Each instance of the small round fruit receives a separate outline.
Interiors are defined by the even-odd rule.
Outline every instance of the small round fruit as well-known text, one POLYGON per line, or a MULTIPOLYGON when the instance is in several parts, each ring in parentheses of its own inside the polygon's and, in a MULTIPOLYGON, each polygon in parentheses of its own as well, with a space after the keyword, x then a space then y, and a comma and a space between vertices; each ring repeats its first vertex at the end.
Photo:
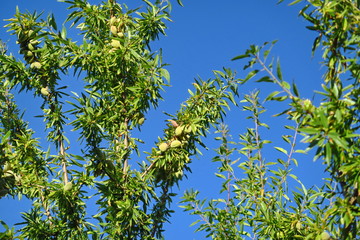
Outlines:
POLYGON ((117 34, 117 30, 116 26, 112 25, 110 29, 111 33, 114 35, 116 35, 117 34))
POLYGON ((163 152, 167 150, 168 148, 168 144, 164 142, 160 144, 159 147, 160 151, 163 152))
POLYGON ((110 20, 110 25, 113 25, 116 21, 117 20, 115 16, 112 16, 110 20))
POLYGON ((26 54, 27 57, 32 57, 33 56, 33 52, 31 51, 27 51, 26 54))
POLYGON ((30 50, 34 50, 35 49, 33 45, 30 43, 28 45, 28 49, 30 50))
POLYGON ((117 36, 121 38, 124 37, 124 33, 123 32, 119 32, 118 31, 117 36))
POLYGON ((14 176, 14 174, 12 170, 8 170, 5 172, 4 170, 4 175, 2 176, 6 177, 10 177, 14 176))
POLYGON ((187 126, 185 129, 186 134, 187 133, 191 133, 192 129, 191 126, 187 126))
POLYGON ((121 46, 121 45, 120 41, 113 39, 112 38, 111 45, 112 46, 115 48, 120 48, 121 46))
POLYGON ((179 126, 177 122, 173 120, 169 119, 171 120, 167 120, 175 127, 178 127, 179 126))
POLYGON ((6 162, 4 166, 3 172, 6 172, 12 170, 12 165, 8 162, 6 162))
POLYGON ((183 133, 184 129, 184 126, 178 126, 175 131, 175 135, 178 136, 179 136, 183 133))
POLYGON ((282 232, 277 232, 276 235, 277 238, 282 239, 284 238, 284 233, 282 232))
POLYGON ((303 102, 304 108, 306 111, 311 109, 312 108, 312 104, 311 100, 307 99, 306 98, 303 102))
POLYGON ((328 232, 323 232, 321 235, 321 240, 329 240, 330 238, 330 236, 328 232))
POLYGON ((29 66, 32 68, 40 69, 42 65, 40 62, 34 62, 29 66))
POLYGON ((183 171, 179 170, 181 171, 179 171, 174 174, 176 178, 181 178, 183 175, 183 171))
POLYGON ((144 123, 145 119, 143 116, 142 119, 141 117, 138 121, 138 124, 141 125, 144 123))
POLYGON ((65 184, 63 188, 65 192, 66 191, 70 191, 71 190, 73 186, 72 182, 69 182, 65 184))
POLYGON ((50 95, 50 94, 47 87, 43 87, 42 89, 41 87, 41 93, 43 96, 47 96, 50 95))
POLYGON ((181 142, 179 140, 176 140, 172 141, 170 146, 173 148, 180 147, 181 146, 181 142))
POLYGON ((39 44, 40 42, 37 40, 32 39, 31 41, 30 39, 30 44, 35 45, 39 44))
POLYGON ((27 37, 32 37, 32 36, 34 32, 33 30, 29 30, 27 34, 29 36, 27 37))

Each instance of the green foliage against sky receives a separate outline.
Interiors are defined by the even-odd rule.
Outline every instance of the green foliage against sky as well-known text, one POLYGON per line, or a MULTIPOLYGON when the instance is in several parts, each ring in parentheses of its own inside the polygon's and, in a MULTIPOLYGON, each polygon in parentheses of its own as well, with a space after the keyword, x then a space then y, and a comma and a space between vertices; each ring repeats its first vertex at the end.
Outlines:
POLYGON ((186 101, 173 113, 168 115, 168 121, 162 135, 139 161, 141 138, 135 136, 142 128, 149 110, 157 108, 163 88, 169 85, 170 75, 162 58, 161 51, 154 51, 151 47, 154 40, 165 34, 170 17, 171 4, 167 1, 143 1, 144 7, 132 9, 115 0, 110 0, 94 5, 85 0, 64 0, 69 12, 65 25, 75 29, 81 34, 81 41, 75 41, 68 35, 69 29, 58 23, 53 15, 17 11, 6 25, 10 33, 16 36, 21 56, 20 60, 2 44, 0 60, 0 110, 1 114, 0 171, 0 197, 28 198, 32 203, 32 208, 23 214, 19 229, 2 222, 5 229, 0 235, 0 239, 159 239, 163 237, 164 223, 171 220, 172 208, 177 185, 186 180, 185 174, 191 174, 190 163, 195 155, 199 155, 209 129, 217 128, 219 145, 214 160, 220 166, 215 174, 223 181, 220 199, 200 200, 198 195, 201 190, 188 190, 183 197, 182 207, 191 214, 199 216, 197 231, 204 231, 207 236, 214 239, 353 239, 359 238, 360 172, 358 123, 359 119, 359 28, 360 16, 359 3, 353 0, 315 1, 295 1, 289 4, 307 3, 299 14, 309 23, 308 29, 317 33, 312 52, 321 52, 326 72, 322 80, 321 103, 315 104, 309 99, 303 99, 295 84, 284 80, 279 60, 274 60, 270 51, 276 41, 266 43, 261 46, 253 45, 232 60, 240 60, 246 77, 238 78, 233 70, 213 71, 213 78, 206 80, 196 79, 186 101), (287 119, 289 123, 286 127, 293 134, 276 136, 283 139, 285 145, 273 147, 280 153, 279 158, 268 161, 263 149, 272 142, 261 137, 261 128, 272 128, 263 119, 265 102, 280 106, 277 117, 287 119), (295 154, 305 154, 311 150, 315 150, 315 159, 324 162, 329 177, 322 187, 307 189, 292 172, 292 165, 297 165, 295 154), (34 95, 29 100, 43 111, 39 118, 45 123, 46 145, 38 140, 15 101, 16 91, 25 91, 34 95), (226 114, 229 108, 240 104, 253 124, 240 137, 239 143, 231 140, 226 122, 226 114), (260 100, 258 89, 244 96, 239 94, 239 87, 254 80, 262 84, 272 84, 279 89, 260 100), (66 76, 75 76, 82 80, 81 91, 74 92, 74 86, 65 86, 63 80, 66 76), (94 198, 97 211, 95 215, 88 215, 88 203, 94 198), (79 135, 79 139, 69 138, 65 130, 69 126, 79 135), (296 180, 298 191, 289 190, 289 183, 296 180), (306 149, 298 149, 299 140, 308 144, 306 149), (81 142, 81 150, 75 151, 70 147, 81 142))

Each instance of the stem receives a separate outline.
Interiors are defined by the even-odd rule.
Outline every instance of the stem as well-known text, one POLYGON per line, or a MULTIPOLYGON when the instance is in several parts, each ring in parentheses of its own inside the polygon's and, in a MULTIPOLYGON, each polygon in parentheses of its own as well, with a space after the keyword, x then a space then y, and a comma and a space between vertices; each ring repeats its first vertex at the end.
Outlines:
MULTIPOLYGON (((40 196, 41 202, 45 211, 45 216, 46 214, 47 219, 51 220, 52 218, 49 208, 49 207, 46 203, 45 198, 43 193, 42 188, 39 189, 40 193, 40 196)), ((50 225, 52 225, 52 223, 50 220, 50 225)))
POLYGON ((60 155, 62 159, 62 168, 63 172, 64 184, 67 184, 68 182, 68 173, 66 164, 66 160, 64 144, 62 138, 60 138, 59 141, 60 151, 60 155))
MULTIPOLYGON (((290 151, 288 155, 287 163, 285 167, 285 172, 287 172, 290 166, 291 162, 292 156, 295 151, 296 142, 298 133, 299 123, 297 123, 295 130, 294 136, 292 141, 291 143, 291 147, 290 151)), ((283 176, 282 177, 280 184, 279 184, 280 186, 285 183, 285 189, 287 189, 287 184, 286 180, 288 175, 287 174, 283 176)), ((277 193, 279 193, 280 189, 279 190, 277 193)))
POLYGON ((157 159, 155 159, 146 170, 142 173, 141 177, 143 178, 151 169, 154 165, 156 163, 157 159))
MULTIPOLYGON (((162 187, 163 192, 160 198, 160 207, 163 208, 166 206, 166 199, 168 196, 168 190, 169 182, 167 182, 165 186, 162 187)), ((158 218, 154 219, 153 230, 152 228, 151 236, 154 237, 158 229, 160 229, 161 225, 163 222, 163 218, 161 218, 160 217, 158 218), (158 220, 159 218, 161 219, 159 220, 158 220)), ((162 210, 161 212, 163 212, 162 210)), ((160 216, 162 217, 164 216, 160 216)))
MULTIPOLYGON (((125 122, 125 127, 126 131, 124 135, 124 139, 125 151, 128 151, 129 149, 129 144, 128 127, 128 120, 126 117, 125 122)), ((126 175, 128 167, 128 152, 127 152, 124 157, 123 162, 123 172, 124 176, 126 175)), ((117 152, 119 151, 118 147, 116 148, 117 152)))
POLYGON ((259 54, 258 55, 257 53, 256 58, 259 63, 267 73, 268 73, 275 83, 279 85, 283 90, 284 91, 290 96, 293 97, 295 97, 289 90, 282 85, 280 80, 276 78, 276 77, 270 69, 266 66, 264 62, 260 59, 259 54))
POLYGON ((110 6, 111 4, 110 13, 110 17, 113 17, 114 15, 113 7, 116 3, 116 0, 109 0, 110 6))
MULTIPOLYGON (((256 145, 257 149, 258 159, 260 163, 260 173, 259 171, 261 188, 260 191, 261 196, 262 198, 265 191, 265 187, 264 178, 265 172, 263 171, 264 169, 264 161, 262 157, 261 145, 260 141, 259 126, 259 121, 260 123, 258 112, 257 113, 258 107, 256 103, 257 102, 253 102, 254 111, 253 114, 255 126, 255 137, 256 145)), ((254 99, 252 100, 256 101, 258 100, 254 99)))

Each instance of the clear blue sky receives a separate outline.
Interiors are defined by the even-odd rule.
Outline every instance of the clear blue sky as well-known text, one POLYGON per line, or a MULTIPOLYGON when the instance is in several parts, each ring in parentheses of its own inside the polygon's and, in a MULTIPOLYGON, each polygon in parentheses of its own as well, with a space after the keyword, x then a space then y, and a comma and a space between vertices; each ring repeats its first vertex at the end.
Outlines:
MULTIPOLYGON (((178 7, 174 0, 172 15, 173 22, 168 24, 167 36, 162 38, 153 45, 163 49, 164 62, 171 64, 168 68, 171 75, 171 86, 163 94, 165 101, 161 102, 158 109, 150 112, 141 135, 146 135, 146 142, 151 146, 158 136, 161 136, 166 117, 162 112, 175 113, 181 102, 185 101, 188 97, 187 89, 192 87, 192 83, 195 77, 199 76, 204 79, 212 77, 212 70, 220 70, 223 66, 230 67, 238 72, 239 77, 244 77, 241 62, 231 62, 230 59, 244 52, 250 44, 261 44, 266 41, 279 40, 272 53, 280 58, 285 80, 296 82, 303 97, 312 98, 315 89, 320 89, 322 71, 319 56, 311 57, 311 47, 316 34, 304 28, 307 23, 297 15, 301 6, 288 6, 284 4, 277 5, 275 0, 249 0, 245 1, 233 0, 199 0, 195 1, 183 0, 185 7, 178 7)), ((174 188, 180 197, 187 188, 201 189, 201 196, 210 198, 216 195, 221 184, 214 175, 217 165, 211 162, 214 152, 203 150, 204 155, 198 159, 194 159, 191 165, 192 173, 180 185, 180 189, 174 188)), ((68 4, 60 3, 55 0, 3 0, 0 12, 0 19, 11 18, 15 11, 15 6, 18 5, 21 11, 26 10, 44 12, 45 16, 50 12, 54 13, 60 26, 68 13, 65 9, 68 4)), ((195 219, 174 205, 176 213, 172 216, 171 223, 166 226, 165 239, 204 239, 204 235, 200 233, 194 233, 195 227, 188 227, 195 219)), ((307 187, 317 184, 321 184, 321 178, 324 177, 321 162, 313 163, 311 155, 298 158, 300 167, 293 169, 307 187)), ((20 220, 18 210, 27 211, 29 206, 16 200, 0 199, 0 219, 7 221, 10 225, 20 220)), ((238 136, 247 127, 244 115, 239 109, 233 108, 229 114, 227 121, 231 128, 233 140, 238 140, 238 136)), ((17 97, 19 105, 27 111, 25 116, 28 121, 32 121, 34 115, 38 115, 40 110, 32 109, 32 105, 27 105, 26 95, 21 95, 17 97)), ((274 128, 264 137, 281 136, 283 122, 269 118, 264 120, 274 128)), ((241 94, 246 94, 255 88, 261 89, 264 97, 272 86, 250 83, 240 90, 241 94)), ((18 51, 11 42, 14 38, 9 36, 5 28, 0 28, 0 39, 9 43, 9 51, 18 51)), ((211 140, 215 135, 211 135, 207 145, 211 149, 217 148, 211 140)), ((277 109, 270 107, 267 116, 277 113, 277 109)), ((35 130, 44 131, 37 125, 29 125, 35 130)), ((131 1, 133 5, 137 5, 140 1, 131 1)), ((274 157, 270 153, 267 157, 269 160, 274 157)), ((280 142, 280 137, 271 140, 280 142)), ((179 198, 175 198, 174 203, 180 202, 179 198)), ((101 1, 91 0, 93 4, 101 1)))

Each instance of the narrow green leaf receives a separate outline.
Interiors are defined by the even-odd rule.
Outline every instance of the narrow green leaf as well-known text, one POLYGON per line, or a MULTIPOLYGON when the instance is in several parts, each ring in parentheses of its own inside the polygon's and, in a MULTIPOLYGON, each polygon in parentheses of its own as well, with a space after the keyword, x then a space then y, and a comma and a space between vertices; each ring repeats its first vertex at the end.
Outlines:
POLYGON ((280 147, 274 147, 275 149, 285 154, 285 155, 289 155, 288 154, 287 150, 284 149, 280 147))
POLYGON ((265 76, 256 81, 257 82, 273 82, 273 81, 269 76, 265 76))
POLYGON ((250 79, 256 75, 259 71, 260 70, 254 70, 250 72, 249 72, 245 79, 246 81, 250 79))
POLYGON ((7 142, 9 137, 10 137, 11 133, 10 129, 9 131, 7 131, 5 135, 3 135, 2 139, 2 143, 6 143, 7 142))
POLYGON ((235 57, 231 59, 232 61, 241 59, 246 58, 251 56, 248 54, 242 54, 244 55, 240 55, 235 57))
POLYGON ((66 39, 67 33, 66 27, 64 26, 63 25, 61 32, 61 37, 62 39, 66 39))
POLYGON ((183 7, 184 6, 181 0, 177 0, 177 3, 181 6, 183 7))
POLYGON ((161 71, 162 76, 169 82, 170 80, 170 75, 167 69, 162 68, 161 71))
POLYGON ((295 96, 299 97, 299 94, 298 89, 295 83, 293 83, 292 86, 293 94, 294 92, 295 96))
POLYGON ((288 4, 289 6, 294 5, 302 1, 303 0, 296 0, 288 4))
POLYGON ((302 132, 306 133, 311 134, 319 133, 320 131, 319 129, 310 127, 305 127, 307 128, 299 128, 299 131, 302 132))
POLYGON ((281 69, 280 62, 279 58, 277 61, 277 75, 279 79, 279 80, 283 81, 281 69))

